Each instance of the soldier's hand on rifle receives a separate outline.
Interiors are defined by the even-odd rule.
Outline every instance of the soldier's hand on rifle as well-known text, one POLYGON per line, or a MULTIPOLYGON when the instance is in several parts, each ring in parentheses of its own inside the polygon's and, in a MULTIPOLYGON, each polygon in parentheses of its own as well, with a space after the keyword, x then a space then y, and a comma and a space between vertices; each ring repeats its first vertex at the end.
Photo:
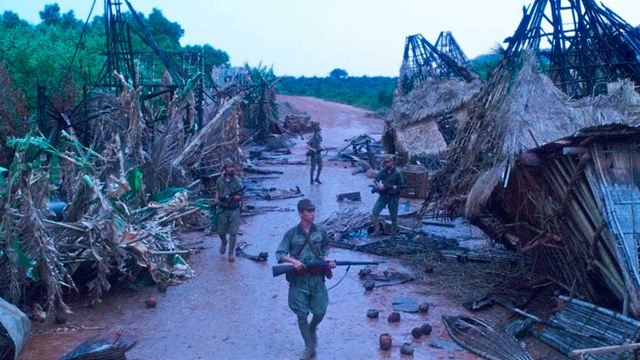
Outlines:
POLYGON ((301 270, 305 268, 305 265, 300 261, 296 259, 291 259, 291 263, 297 271, 301 270))
POLYGON ((327 260, 327 265, 328 265, 330 269, 334 269, 336 266, 336 265, 335 261, 331 260, 327 260))

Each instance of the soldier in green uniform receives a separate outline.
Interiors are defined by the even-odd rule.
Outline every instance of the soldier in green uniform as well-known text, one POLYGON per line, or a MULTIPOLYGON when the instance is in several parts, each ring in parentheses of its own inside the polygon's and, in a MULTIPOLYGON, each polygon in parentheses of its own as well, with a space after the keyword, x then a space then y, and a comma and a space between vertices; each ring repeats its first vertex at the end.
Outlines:
POLYGON ((375 236, 380 234, 380 227, 379 214, 387 205, 389 211, 392 223, 392 235, 395 235, 397 231, 397 221, 400 192, 400 188, 404 185, 404 181, 402 175, 395 166, 393 155, 386 154, 384 158, 384 167, 375 178, 374 185, 380 195, 373 208, 372 212, 374 227, 374 233, 371 235, 375 236))
POLYGON ((329 245, 326 229, 313 223, 315 219, 315 205, 308 199, 302 199, 297 205, 300 218, 300 223, 286 232, 276 251, 276 257, 279 263, 288 262, 296 268, 296 272, 287 277, 289 285, 288 305, 297 317, 299 329, 305 343, 305 350, 301 359, 310 359, 314 357, 317 340, 316 331, 326 312, 328 304, 328 294, 326 289, 324 272, 305 267, 305 262, 314 261, 328 261, 329 268, 335 268, 335 262, 328 260, 327 256, 329 245), (310 324, 308 320, 309 312, 313 314, 310 324))
POLYGON ((217 230, 221 240, 220 254, 225 254, 227 247, 227 239, 228 241, 228 262, 235 262, 235 255, 236 237, 240 222, 240 205, 243 195, 243 184, 241 178, 236 175, 236 167, 234 163, 231 159, 226 159, 223 164, 223 172, 216 182, 217 189, 215 203, 217 205, 218 219, 217 230))
POLYGON ((311 167, 310 174, 310 184, 313 185, 314 183, 314 172, 317 167, 317 174, 315 177, 315 183, 322 184, 319 178, 322 168, 322 157, 321 153, 322 149, 321 143, 322 141, 321 130, 319 126, 314 127, 313 136, 308 140, 307 145, 307 155, 310 156, 311 167))

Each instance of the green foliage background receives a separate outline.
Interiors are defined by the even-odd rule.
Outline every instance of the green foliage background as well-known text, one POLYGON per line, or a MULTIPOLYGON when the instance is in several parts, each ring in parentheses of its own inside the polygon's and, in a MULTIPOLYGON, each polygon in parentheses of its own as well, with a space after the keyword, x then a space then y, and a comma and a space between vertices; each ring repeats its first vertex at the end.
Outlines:
POLYGON ((343 103, 365 108, 373 111, 386 110, 390 108, 397 79, 390 77, 347 77, 343 78, 325 77, 289 77, 287 76, 280 79, 276 86, 279 93, 291 95, 310 96, 343 103))
MULTIPOLYGON (((77 19, 72 11, 62 14, 57 4, 47 4, 40 13, 41 23, 31 24, 21 19, 15 12, 5 11, 0 17, 0 61, 11 76, 15 88, 22 90, 31 111, 35 108, 38 85, 44 85, 53 92, 52 97, 61 99, 72 98, 85 85, 90 86, 94 83, 106 60, 105 54, 106 42, 103 16, 96 16, 90 21, 80 43, 79 40, 83 32, 84 20, 77 19), (69 67, 77 45, 77 51, 73 66, 69 67)), ((180 40, 185 33, 180 24, 168 20, 159 9, 153 9, 149 15, 139 14, 161 48, 167 51, 203 51, 205 60, 205 71, 210 71, 212 66, 229 65, 229 57, 227 53, 208 44, 181 47, 180 40)), ((151 51, 141 39, 132 34, 133 51, 151 51)), ((134 30, 140 32, 130 13, 124 11, 123 15, 134 30)), ((95 13, 101 13, 100 6, 96 5, 95 13)))

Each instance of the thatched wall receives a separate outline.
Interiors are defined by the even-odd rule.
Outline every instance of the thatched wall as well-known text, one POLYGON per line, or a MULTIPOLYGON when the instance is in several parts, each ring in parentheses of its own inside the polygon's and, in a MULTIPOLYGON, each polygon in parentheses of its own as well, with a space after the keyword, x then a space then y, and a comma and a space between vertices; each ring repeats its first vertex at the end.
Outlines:
POLYGON ((522 155, 512 170, 507 185, 495 187, 490 197, 490 205, 474 221, 504 244, 537 259, 537 272, 571 295, 618 309, 640 317, 640 279, 637 238, 640 234, 640 193, 638 177, 640 168, 640 131, 631 127, 611 126, 582 130, 578 136, 561 139, 522 155))
POLYGON ((447 144, 451 142, 455 136, 456 130, 466 119, 468 115, 468 106, 480 90, 482 84, 479 80, 469 83, 459 80, 452 79, 439 82, 430 82, 416 88, 407 95, 402 95, 401 90, 397 89, 392 107, 387 119, 386 132, 390 134, 396 151, 405 158, 416 155, 440 153, 446 150, 447 144))
POLYGON ((406 158, 413 156, 424 154, 437 154, 446 151, 447 145, 440 130, 436 121, 430 120, 395 129, 395 140, 396 152, 406 158))

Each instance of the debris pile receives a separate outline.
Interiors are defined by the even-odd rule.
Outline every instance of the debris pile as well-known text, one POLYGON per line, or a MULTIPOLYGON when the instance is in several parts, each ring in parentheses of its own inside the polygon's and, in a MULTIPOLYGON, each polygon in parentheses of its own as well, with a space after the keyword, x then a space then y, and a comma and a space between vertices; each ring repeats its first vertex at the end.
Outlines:
POLYGON ((119 98, 102 92, 84 99, 77 112, 68 118, 72 126, 65 131, 54 127, 47 138, 35 132, 24 137, 8 139, 7 144, 15 149, 15 156, 2 184, 2 239, 0 243, 0 293, 14 303, 21 303, 27 299, 44 304, 45 309, 66 309, 63 299, 64 292, 72 290, 90 293, 92 301, 98 301, 115 282, 131 282, 140 277, 148 277, 154 282, 164 282, 189 276, 193 273, 182 257, 190 253, 174 235, 179 224, 198 222, 206 218, 199 208, 208 209, 206 199, 196 200, 197 194, 186 189, 197 189, 198 179, 218 171, 220 162, 226 157, 239 158, 239 129, 242 117, 240 102, 243 93, 230 97, 218 97, 206 104, 202 127, 196 131, 193 107, 194 88, 188 84, 166 106, 166 121, 154 123, 151 108, 142 106, 141 90, 132 88, 116 73, 122 89, 119 98))
POLYGON ((638 348, 637 342, 640 336, 640 322, 630 318, 601 307, 575 299, 561 296, 560 300, 564 303, 564 308, 549 319, 542 330, 534 332, 534 336, 567 356, 578 357, 589 359, 638 359, 633 355, 633 350, 638 348), (626 347, 626 345, 635 345, 635 347, 626 347))

